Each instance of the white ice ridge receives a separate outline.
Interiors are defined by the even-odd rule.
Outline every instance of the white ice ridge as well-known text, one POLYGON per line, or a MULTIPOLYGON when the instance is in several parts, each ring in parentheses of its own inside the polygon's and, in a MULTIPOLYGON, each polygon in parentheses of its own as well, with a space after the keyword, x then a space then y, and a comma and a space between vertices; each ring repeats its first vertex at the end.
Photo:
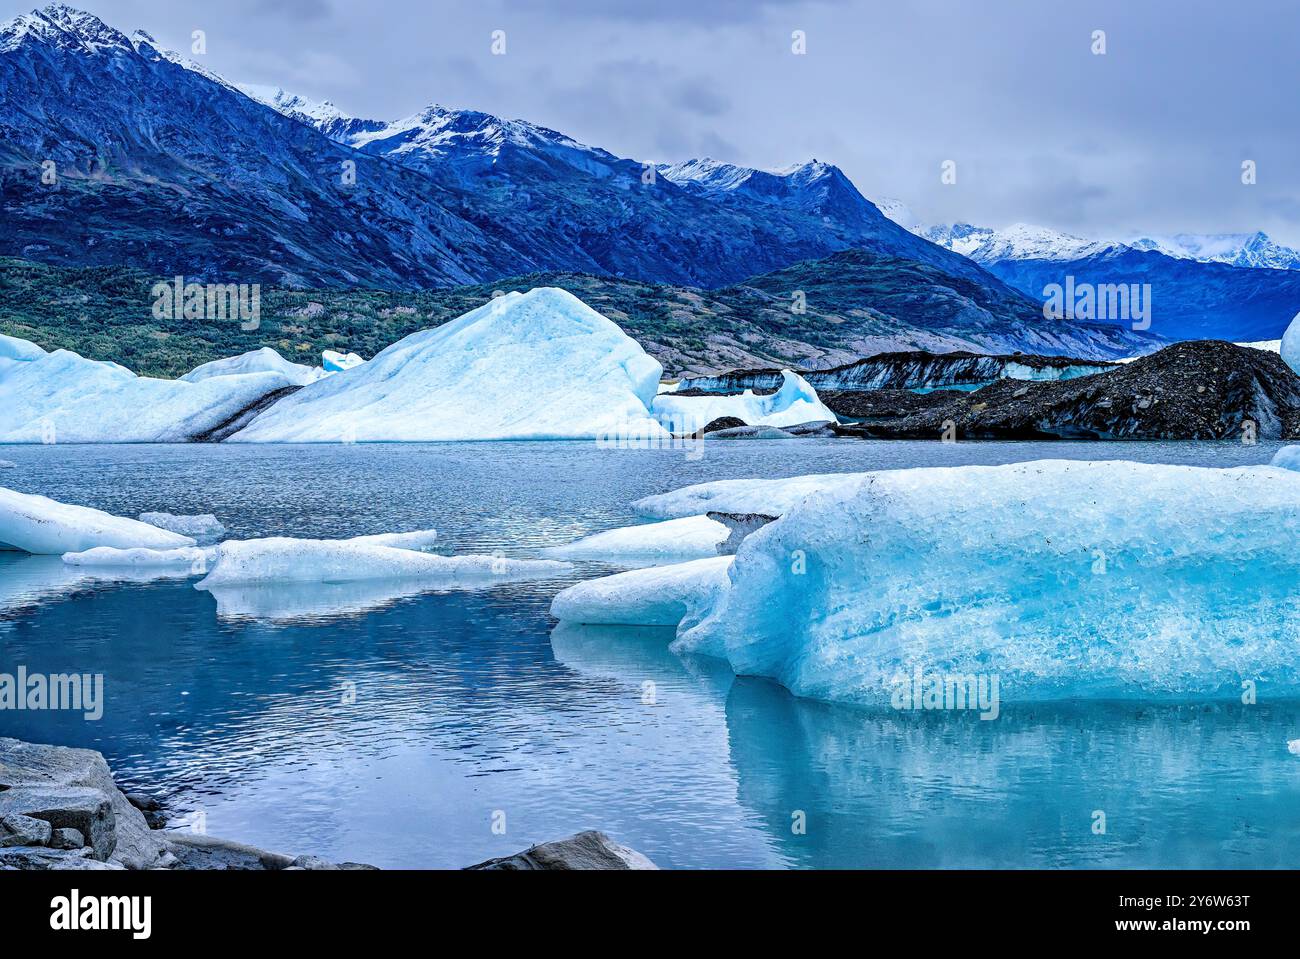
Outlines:
POLYGON ((276 403, 231 438, 235 442, 428 441, 530 439, 591 439, 623 435, 666 439, 666 432, 648 414, 663 368, 616 325, 571 294, 556 288, 538 288, 525 293, 508 293, 440 327, 410 335, 359 366, 329 376, 276 403))
POLYGON ((1270 462, 1272 466, 1295 471, 1300 471, 1300 445, 1290 445, 1278 450, 1270 462))
POLYGON ((357 544, 386 546, 409 550, 423 551, 430 548, 435 544, 437 537, 437 531, 433 529, 406 532, 363 535, 351 538, 345 541, 357 544))
POLYGON ((585 624, 651 626, 689 625, 711 606, 728 584, 728 573, 733 561, 733 556, 716 556, 677 564, 628 571, 579 583, 559 592, 552 602, 551 615, 561 621, 585 624))
POLYGON ((784 369, 782 386, 775 394, 756 396, 751 389, 737 395, 680 396, 673 393, 660 393, 654 398, 651 408, 658 419, 679 433, 696 431, 715 419, 726 416, 739 418, 748 425, 791 426, 817 421, 839 422, 836 415, 821 402, 814 388, 799 375, 784 369))
POLYGON ((1300 314, 1297 314, 1293 319, 1284 333, 1280 344, 1279 351, 1282 358, 1293 371, 1300 375, 1300 314))
POLYGON ((212 377, 195 382, 140 377, 117 363, 92 361, 64 349, 49 353, 26 341, 0 337, 0 443, 189 442, 228 422, 268 395, 295 384, 279 372, 256 372, 212 377))
POLYGON ((569 544, 543 549, 545 555, 566 559, 652 561, 662 560, 677 561, 685 559, 716 556, 720 545, 729 538, 730 530, 726 525, 703 515, 698 515, 654 523, 618 528, 588 536, 569 544))
POLYGON ((811 494, 855 483, 867 473, 840 473, 836 474, 814 474, 787 478, 722 480, 692 485, 676 490, 643 498, 632 504, 634 511, 649 518, 672 518, 696 515, 712 511, 732 513, 755 513, 773 516, 783 515, 811 494))
POLYGON ((181 381, 196 382, 214 377, 259 372, 269 372, 281 374, 291 385, 304 386, 321 378, 327 372, 320 367, 311 367, 286 360, 274 349, 265 347, 235 356, 216 360, 203 364, 181 377, 181 381))
POLYGON ((196 572, 205 572, 215 560, 217 548, 192 546, 167 549, 96 547, 84 551, 64 553, 62 557, 64 563, 71 566, 123 568, 129 570, 175 569, 196 572))
POLYGON ((116 516, 96 509, 62 503, 43 496, 21 493, 0 487, 0 543, 29 553, 57 555, 69 552, 78 552, 100 546, 109 546, 124 549, 139 547, 163 550, 195 545, 195 540, 135 520, 116 516))
POLYGON ((674 649, 725 657, 737 673, 769 676, 801 696, 889 706, 901 680, 919 668, 928 676, 998 676, 1003 703, 1083 697, 1170 700, 1237 697, 1248 678, 1275 695, 1295 695, 1300 684, 1300 473, 1264 466, 1225 469, 1131 463, 1046 460, 1005 466, 907 469, 869 473, 807 499, 742 542, 726 588, 696 626, 681 629, 674 649))
POLYGON ((346 540, 317 540, 278 537, 261 539, 223 542, 218 548, 216 560, 210 573, 196 586, 202 590, 231 585, 247 585, 267 583, 338 583, 385 579, 414 579, 448 585, 505 582, 528 578, 545 578, 572 568, 566 563, 547 560, 520 560, 488 555, 444 556, 389 546, 346 540))

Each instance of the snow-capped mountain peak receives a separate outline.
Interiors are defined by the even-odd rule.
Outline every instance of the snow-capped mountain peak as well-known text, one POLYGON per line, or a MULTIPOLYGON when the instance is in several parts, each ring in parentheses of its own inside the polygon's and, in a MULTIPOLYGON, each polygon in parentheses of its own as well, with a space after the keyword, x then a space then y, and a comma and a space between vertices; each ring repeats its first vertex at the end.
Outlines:
POLYGON ((122 33, 104 23, 92 14, 61 4, 51 4, 42 9, 18 16, 0 26, 0 50, 11 50, 28 41, 40 41, 66 47, 77 47, 89 54, 128 52, 133 49, 129 39, 122 33))
POLYGON ((1132 240, 1127 244, 1138 250, 1159 252, 1178 259, 1193 259, 1203 262, 1215 262, 1242 267, 1278 269, 1300 269, 1300 251, 1277 243, 1261 230, 1253 233, 1212 234, 1208 235, 1182 233, 1166 236, 1143 235, 1132 240))
POLYGON ((277 86, 237 83, 234 87, 247 96, 274 109, 284 115, 312 125, 319 125, 336 121, 353 119, 345 114, 329 100, 315 101, 287 91, 277 86))
POLYGON ((1063 261, 1104 253, 1117 247, 1113 242, 1091 240, 1053 229, 1024 223, 1016 223, 999 230, 962 223, 919 228, 919 234, 932 242, 983 263, 1007 260, 1036 260, 1063 261))

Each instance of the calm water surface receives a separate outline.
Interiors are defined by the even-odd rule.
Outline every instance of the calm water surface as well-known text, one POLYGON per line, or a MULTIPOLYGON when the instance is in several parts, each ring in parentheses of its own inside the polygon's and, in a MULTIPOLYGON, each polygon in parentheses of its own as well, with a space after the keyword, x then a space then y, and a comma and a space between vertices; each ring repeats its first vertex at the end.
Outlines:
MULTIPOLYGON (((103 672, 107 687, 105 716, 97 723, 70 714, 0 712, 0 734, 101 749, 125 784, 165 795, 178 827, 202 813, 209 833, 273 849, 400 867, 458 867, 585 828, 601 828, 668 867, 1295 866, 1300 860, 1300 762, 1285 746, 1300 735, 1300 703, 1181 708, 1082 704, 1004 711, 995 723, 969 715, 887 715, 794 698, 774 683, 732 675, 723 663, 668 653, 671 631, 556 626, 546 610, 559 587, 611 569, 586 563, 558 580, 477 591, 398 595, 384 587, 253 591, 222 608, 188 582, 123 583, 93 579, 48 558, 0 553, 0 671, 103 672), (1092 833, 1094 810, 1106 812, 1106 835, 1092 833), (790 829, 796 811, 807 817, 806 834, 790 829)), ((234 537, 282 534, 323 538, 436 526, 443 551, 531 555, 536 549, 637 520, 628 504, 638 497, 712 479, 1066 457, 1219 465, 1267 462, 1276 444, 891 443, 803 440, 711 444, 700 461, 676 451, 598 450, 588 443, 531 443, 248 447, 232 446, 0 447, 3 485, 131 516, 146 510, 217 513, 234 537)))

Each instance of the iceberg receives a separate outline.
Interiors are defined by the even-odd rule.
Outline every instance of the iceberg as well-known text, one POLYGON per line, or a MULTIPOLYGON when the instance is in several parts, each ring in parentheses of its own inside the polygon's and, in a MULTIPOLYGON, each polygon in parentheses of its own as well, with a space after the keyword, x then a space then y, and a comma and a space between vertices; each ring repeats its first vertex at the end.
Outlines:
POLYGON ((311 367, 286 360, 275 349, 261 348, 232 357, 220 359, 203 364, 181 377, 180 381, 197 382, 210 378, 248 373, 269 372, 279 374, 289 383, 296 386, 304 386, 323 377, 326 371, 319 367, 311 367))
POLYGON ((728 513, 778 516, 787 512, 810 495, 848 485, 855 485, 866 473, 845 473, 841 474, 813 474, 788 478, 723 480, 697 484, 672 491, 643 498, 632 504, 634 510, 645 517, 663 519, 690 516, 714 511, 728 513))
POLYGON ((363 364, 367 361, 358 355, 350 352, 345 354, 337 351, 327 349, 322 352, 322 369, 325 374, 344 371, 363 364))
POLYGON ((1224 469, 1132 463, 1051 460, 990 467, 923 468, 867 473, 811 496, 743 541, 729 579, 696 624, 684 623, 674 649, 726 658, 738 674, 767 675, 801 696, 888 706, 917 669, 929 676, 998 678, 1003 702, 1096 698, 1183 701, 1239 697, 1247 681, 1276 696, 1300 693, 1300 473, 1264 466, 1224 469))
POLYGON ((821 402, 815 390, 799 375, 789 370, 782 370, 782 384, 775 394, 757 396, 749 389, 738 395, 681 396, 674 393, 661 393, 654 397, 650 409, 661 422, 672 424, 674 433, 695 432, 714 420, 723 417, 737 417, 749 426, 783 427, 818 422, 838 422, 836 415, 821 402))
POLYGON ((591 439, 630 434, 664 440, 668 435, 648 414, 663 368, 615 324, 562 289, 540 288, 524 293, 508 293, 437 328, 415 333, 388 347, 366 363, 325 378, 274 404, 231 438, 234 442, 438 441, 528 439, 591 439))
POLYGON ((1282 358, 1293 371, 1300 375, 1300 314, 1297 314, 1293 319, 1284 333, 1279 346, 1279 352, 1282 358))
POLYGON ((50 353, 7 337, 0 350, 7 359, 0 360, 0 443, 39 443, 186 442, 206 439, 270 396, 294 385, 280 372, 258 372, 212 377, 195 382, 140 377, 116 363, 88 360, 64 349, 50 353))
POLYGON ((199 545, 210 545, 224 538, 226 531, 224 526, 213 514, 177 515, 165 512, 147 512, 138 515, 141 522, 191 538, 199 545))
POLYGON ((275 537, 262 539, 226 541, 219 546, 213 569, 196 587, 204 590, 220 586, 274 583, 340 583, 385 579, 416 579, 441 585, 486 584, 552 576, 572 568, 566 563, 547 560, 521 560, 488 555, 444 556, 367 542, 347 540, 319 540, 275 537))
POLYGON ((730 527, 706 516, 700 515, 610 530, 588 536, 567 545, 545 548, 541 552, 546 555, 566 559, 644 562, 650 564, 666 559, 673 561, 718 555, 720 546, 730 538, 730 527))
POLYGON ((1272 466, 1289 470, 1300 471, 1300 445, 1291 445, 1282 448, 1275 454, 1270 463, 1272 466))
POLYGON ((0 469, 4 469, 17 468, 17 464, 15 462, 7 460, 0 460, 0 469))
POLYGON ((561 591, 552 602, 551 615, 560 621, 581 624, 643 626, 676 626, 694 623, 729 585, 728 574, 734 558, 730 556, 717 556, 676 564, 629 571, 578 583, 561 591))
POLYGON ((79 552, 100 546, 109 546, 124 549, 139 547, 164 550, 196 545, 194 540, 147 524, 87 507, 65 504, 43 496, 26 494, 0 487, 0 543, 28 553, 58 555, 70 552, 79 552))

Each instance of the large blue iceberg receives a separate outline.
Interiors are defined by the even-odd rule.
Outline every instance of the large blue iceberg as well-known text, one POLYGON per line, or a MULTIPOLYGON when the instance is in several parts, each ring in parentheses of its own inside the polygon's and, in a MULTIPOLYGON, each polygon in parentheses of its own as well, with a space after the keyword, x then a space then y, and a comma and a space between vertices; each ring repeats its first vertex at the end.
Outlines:
POLYGON ((997 678, 1002 703, 1088 698, 1188 701, 1300 695, 1300 472, 1271 466, 1219 469, 1117 462, 1052 461, 988 467, 926 468, 861 474, 812 495, 745 540, 737 554, 727 588, 718 591, 710 609, 681 628, 675 649, 724 657, 737 673, 772 677, 799 695, 898 707, 900 690, 913 691, 917 675, 997 678))

